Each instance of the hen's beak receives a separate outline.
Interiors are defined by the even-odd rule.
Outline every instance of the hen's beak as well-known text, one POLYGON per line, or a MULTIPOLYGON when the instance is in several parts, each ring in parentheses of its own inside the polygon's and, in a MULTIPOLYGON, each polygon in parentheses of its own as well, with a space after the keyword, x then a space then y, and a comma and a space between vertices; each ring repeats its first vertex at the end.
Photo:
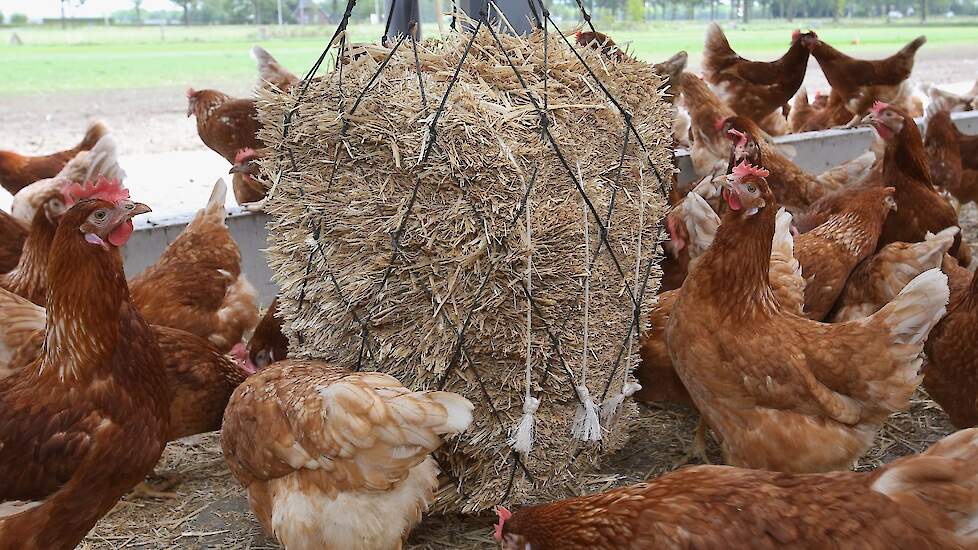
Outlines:
POLYGON ((870 112, 862 118, 863 119, 859 122, 863 125, 875 125, 877 121, 876 115, 874 113, 870 112))
POLYGON ((238 164, 240 165, 235 165, 230 169, 228 173, 230 174, 239 173, 243 173, 247 171, 247 165, 245 164, 238 164))
POLYGON ((152 212, 151 208, 147 205, 142 203, 134 203, 133 208, 128 213, 128 218, 130 219, 136 216, 152 212))

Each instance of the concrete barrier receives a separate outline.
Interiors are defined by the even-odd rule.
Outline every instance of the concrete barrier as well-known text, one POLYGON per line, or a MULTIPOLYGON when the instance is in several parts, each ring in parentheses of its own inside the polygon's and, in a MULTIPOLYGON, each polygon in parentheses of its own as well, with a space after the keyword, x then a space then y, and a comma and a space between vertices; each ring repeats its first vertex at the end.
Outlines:
MULTIPOLYGON (((831 130, 778 137, 775 142, 789 145, 795 149, 794 161, 805 170, 816 174, 858 156, 868 148, 871 138, 869 129, 860 128, 847 130, 831 130)), ((237 209, 231 209, 227 223, 234 238, 241 248, 243 271, 258 290, 263 304, 267 305, 275 296, 277 288, 271 280, 271 274, 262 251, 267 247, 267 216, 263 214, 244 213, 237 209)), ((167 245, 179 235, 193 217, 191 213, 186 215, 164 216, 137 218, 136 229, 123 253, 127 275, 131 277, 155 262, 167 245)), ((978 113, 955 113, 953 118, 958 127, 967 134, 978 134, 978 113)), ((681 170, 680 183, 691 182, 694 178, 688 152, 680 149, 677 153, 677 161, 681 170)))

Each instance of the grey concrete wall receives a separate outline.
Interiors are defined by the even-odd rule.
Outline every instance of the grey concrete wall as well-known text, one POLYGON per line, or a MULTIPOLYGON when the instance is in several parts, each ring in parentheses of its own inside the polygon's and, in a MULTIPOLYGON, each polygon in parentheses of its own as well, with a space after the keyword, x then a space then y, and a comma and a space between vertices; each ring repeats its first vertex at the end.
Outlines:
MULTIPOLYGON (((831 130, 786 136, 775 140, 790 145, 797 151, 793 160, 806 170, 816 174, 857 156, 866 150, 870 142, 869 129, 831 130)), ((259 291, 263 305, 268 305, 277 292, 277 287, 271 282, 271 273, 267 265, 263 251, 267 246, 267 215, 245 213, 235 210, 230 213, 227 222, 232 235, 241 249, 243 261, 243 271, 259 291)), ((127 275, 131 277, 155 262, 167 245, 177 237, 193 217, 192 213, 184 216, 156 217, 145 217, 136 224, 136 230, 123 252, 127 275)), ((978 135, 978 113, 958 113, 952 116, 959 128, 965 133, 978 135)), ((677 156, 681 172, 680 182, 692 181, 693 176, 688 154, 682 150, 677 156)))

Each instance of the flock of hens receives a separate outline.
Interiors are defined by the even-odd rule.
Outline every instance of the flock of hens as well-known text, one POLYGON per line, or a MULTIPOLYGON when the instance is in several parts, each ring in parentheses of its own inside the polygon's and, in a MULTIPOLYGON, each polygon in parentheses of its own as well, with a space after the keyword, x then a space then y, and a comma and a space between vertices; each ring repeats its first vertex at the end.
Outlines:
MULTIPOLYGON (((691 452, 704 458, 707 433, 713 431, 727 466, 691 466, 638 485, 518 510, 497 509, 496 538, 502 548, 517 550, 642 548, 978 548, 978 431, 968 428, 978 423, 978 285, 958 222, 959 205, 978 199, 978 137, 960 134, 948 113, 978 108, 978 88, 962 96, 931 88, 923 137, 913 116, 925 114, 907 83, 922 36, 883 61, 853 60, 810 33, 794 32, 788 52, 774 62, 747 61, 733 51, 717 25, 708 30, 702 77, 685 70, 685 51, 659 65, 677 111, 674 139, 689 149, 699 181, 671 192, 663 283, 642 348, 639 401, 690 403, 701 415, 691 452), (918 456, 904 457, 869 473, 849 471, 890 415, 905 408, 920 383, 961 429, 918 456), (875 140, 867 153, 815 177, 802 171, 770 136, 845 125, 873 127, 875 140), (832 88, 810 103, 803 82, 810 54, 816 58, 832 88)), ((262 526, 288 549, 400 549, 438 489, 438 468, 430 453, 472 421, 472 403, 451 392, 411 391, 386 374, 349 372, 324 362, 291 359, 274 303, 260 319, 256 292, 241 272, 241 255, 225 224, 226 184, 218 180, 209 201, 154 265, 127 282, 119 253, 133 232, 132 218, 151 209, 129 197, 108 129, 95 122, 77 147, 41 158, 0 151, 0 184, 15 197, 11 214, 0 211, 0 548, 70 549, 129 491, 160 499, 168 494, 145 484, 168 441, 219 429, 225 458, 262 526)), ((265 194, 256 160, 262 155, 254 100, 190 89, 187 106, 203 142, 233 164, 233 192, 239 203, 260 209, 265 194)), ((287 90, 299 80, 256 46, 261 85, 287 90)), ((627 54, 601 33, 577 33, 579 46, 600 48, 612 61, 627 54)))

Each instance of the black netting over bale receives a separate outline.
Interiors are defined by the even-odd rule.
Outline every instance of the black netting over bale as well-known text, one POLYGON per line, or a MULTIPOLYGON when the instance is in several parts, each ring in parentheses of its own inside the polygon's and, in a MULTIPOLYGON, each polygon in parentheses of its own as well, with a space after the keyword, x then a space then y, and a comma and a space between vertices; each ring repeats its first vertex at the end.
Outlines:
POLYGON ((553 28, 519 38, 473 21, 478 31, 454 33, 443 41, 390 41, 391 47, 346 47, 341 35, 332 53, 342 62, 308 85, 286 94, 266 92, 259 102, 263 141, 271 146, 262 164, 274 189, 267 209, 271 217, 269 255, 295 356, 324 358, 357 370, 388 372, 410 388, 457 391, 476 404, 475 421, 466 434, 448 442, 437 455, 447 480, 436 508, 479 511, 501 502, 525 502, 566 492, 570 483, 600 457, 625 443, 620 424, 636 412, 627 400, 616 415, 601 417, 601 441, 583 441, 570 433, 583 397, 574 387, 583 385, 598 406, 621 394, 637 361, 638 313, 658 287, 657 255, 666 198, 661 180, 671 179, 670 114, 652 66, 635 60, 611 61, 592 48, 575 51, 553 28), (539 399, 532 450, 525 456, 513 451, 509 434, 523 415, 528 363, 531 399, 539 399))

